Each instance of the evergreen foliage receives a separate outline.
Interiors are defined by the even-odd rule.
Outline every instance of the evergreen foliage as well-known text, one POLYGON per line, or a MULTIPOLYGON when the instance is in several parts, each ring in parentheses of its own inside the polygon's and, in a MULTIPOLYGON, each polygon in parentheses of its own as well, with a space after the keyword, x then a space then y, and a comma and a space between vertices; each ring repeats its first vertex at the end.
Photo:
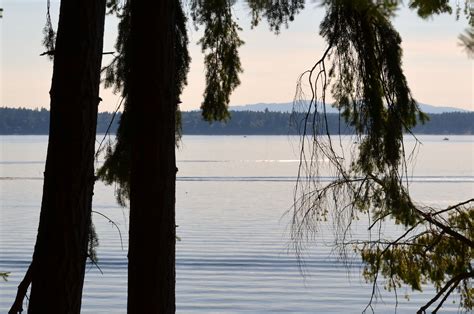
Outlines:
POLYGON ((289 22, 293 21, 295 17, 304 7, 305 1, 303 0, 286 0, 276 1, 254 0, 252 1, 247 1, 252 13, 252 26, 257 26, 263 17, 269 22, 270 30, 279 33, 282 25, 288 28, 289 22))
POLYGON ((125 1, 123 7, 119 7, 118 3, 111 0, 108 4, 110 14, 114 13, 119 17, 118 34, 116 41, 115 47, 117 54, 109 65, 102 70, 104 74, 104 86, 107 88, 113 88, 114 93, 121 93, 122 98, 120 104, 124 106, 123 113, 120 118, 120 121, 114 147, 110 141, 106 147, 106 158, 103 166, 98 169, 97 176, 107 184, 115 183, 115 189, 117 201, 120 205, 125 206, 130 193, 129 177, 130 175, 130 129, 127 125, 129 113, 128 95, 130 87, 127 78, 129 77, 130 61, 130 38, 129 34, 130 30, 130 1, 125 1))
MULTIPOLYGON (((367 309, 371 308, 379 275, 386 277, 388 289, 395 289, 404 283, 416 290, 421 290, 421 283, 432 282, 439 292, 420 309, 419 314, 437 302, 435 312, 439 309, 450 294, 457 288, 461 305, 467 310, 472 309, 474 296, 470 281, 474 276, 471 263, 474 258, 472 226, 474 222, 473 199, 445 209, 424 208, 417 206, 410 196, 408 186, 408 169, 403 141, 403 134, 412 130, 419 122, 424 123, 428 117, 420 111, 416 102, 412 97, 401 67, 401 39, 390 21, 400 1, 338 0, 323 1, 327 13, 321 25, 321 34, 327 41, 328 47, 320 60, 301 76, 297 98, 303 98, 302 81, 307 78, 311 89, 312 101, 310 105, 316 107, 320 102, 325 113, 326 92, 329 87, 329 80, 333 82, 331 92, 344 119, 353 127, 358 138, 349 157, 335 149, 328 129, 321 132, 321 119, 312 119, 313 125, 310 129, 304 124, 301 153, 300 178, 295 191, 293 236, 298 253, 303 239, 307 239, 307 233, 315 232, 319 223, 326 220, 328 215, 334 217, 337 242, 344 257, 348 248, 360 253, 365 265, 364 276, 375 285, 367 309), (352 222, 361 215, 369 216, 370 241, 355 241, 349 236, 352 222), (317 161, 320 157, 328 159, 337 178, 329 184, 319 182, 317 161), (385 239, 383 234, 372 230, 381 230, 382 225, 390 221, 403 227, 405 233, 394 239, 385 239), (310 156, 306 154, 305 143, 310 145, 310 156), (306 141, 307 133, 312 135, 311 140, 306 141)), ((413 1, 409 4, 422 17, 452 11, 447 1, 413 1)), ((310 110, 305 121, 310 121, 310 110)))
MULTIPOLYGON (((469 28, 466 29, 464 33, 459 35, 460 44, 465 50, 469 58, 474 58, 474 8, 472 5, 472 1, 469 5, 467 0, 465 6, 464 10, 464 14, 468 17, 469 23, 469 28)), ((458 11, 458 15, 459 17, 459 13, 458 11)))
MULTIPOLYGON (((122 8, 115 0, 111 0, 108 4, 111 13, 115 13, 120 19, 118 28, 119 32, 115 48, 116 48, 117 54, 109 65, 103 69, 104 75, 104 84, 106 88, 113 88, 115 93, 121 93, 122 101, 124 104, 124 111, 120 118, 120 122, 117 133, 115 144, 109 143, 106 147, 106 156, 104 165, 98 171, 97 176, 108 184, 115 184, 117 200, 120 205, 125 206, 130 194, 130 164, 131 152, 130 133, 134 127, 129 124, 130 108, 128 100, 130 81, 129 83, 130 59, 130 1, 126 0, 122 8)), ((177 57, 175 72, 177 84, 175 94, 179 96, 187 82, 187 73, 189 69, 190 57, 187 49, 188 41, 186 26, 186 18, 182 9, 181 0, 177 0, 176 24, 175 29, 176 42, 175 52, 177 57)), ((178 141, 181 134, 181 115, 178 104, 180 100, 176 99, 176 141, 178 141)))
POLYGON ((459 37, 461 45, 463 46, 466 52, 470 58, 474 58, 474 27, 470 27, 472 28, 466 30, 465 33, 460 35, 459 37))
POLYGON ((47 4, 46 23, 43 29, 43 45, 47 50, 45 53, 51 61, 53 58, 55 48, 56 34, 56 33, 53 28, 52 25, 50 13, 50 0, 47 0, 47 4))
MULTIPOLYGON (((238 75, 242 70, 238 53, 238 49, 243 43, 238 34, 240 29, 232 14, 231 8, 235 1, 223 0, 194 0, 190 2, 191 16, 196 26, 204 24, 204 35, 200 42, 202 49, 205 54, 206 78, 206 85, 204 93, 204 100, 201 106, 203 118, 209 121, 220 121, 229 119, 228 107, 230 94, 240 83, 238 75)), ((98 177, 108 184, 116 184, 116 193, 119 204, 124 205, 129 196, 130 190, 130 132, 134 131, 130 121, 128 99, 129 72, 130 10, 130 0, 126 0, 124 6, 120 7, 117 0, 109 0, 108 5, 111 13, 115 13, 120 17, 119 30, 116 47, 118 54, 109 66, 104 69, 105 75, 104 79, 106 87, 113 87, 116 92, 121 91, 124 103, 124 111, 117 134, 115 146, 110 143, 107 147, 106 160, 103 166, 98 170, 98 177)), ((183 12, 181 0, 177 0, 176 43, 175 51, 177 59, 176 69, 177 87, 176 85, 177 105, 179 102, 179 96, 185 83, 190 61, 187 49, 188 41, 185 22, 186 18, 183 12)), ((302 0, 277 2, 272 6, 253 6, 255 12, 262 12, 271 22, 280 20, 284 22, 292 19, 298 8, 302 7, 302 0), (272 13, 279 11, 277 15, 272 13)), ((176 105, 176 137, 178 142, 181 128, 181 115, 176 105)), ((253 22, 257 23, 260 18, 255 18, 253 22)), ((249 1, 249 3, 258 3, 258 1, 249 1)))
MULTIPOLYGON (((376 207, 383 206, 391 207, 392 203, 405 208, 405 198, 400 195, 401 190, 399 169, 403 152, 400 150, 404 131, 408 130, 416 124, 418 116, 423 123, 425 118, 412 97, 401 67, 401 40, 388 18, 392 12, 392 7, 381 9, 370 1, 343 1, 326 1, 327 14, 321 25, 321 35, 328 41, 333 62, 329 72, 329 78, 337 79, 331 90, 336 103, 346 121, 355 127, 356 133, 361 137, 358 156, 350 170, 355 175, 370 174, 390 183, 393 187, 384 191, 375 191, 377 198, 366 199, 379 203, 376 207)), ((393 218, 405 224, 413 218, 412 212, 408 210, 393 218)), ((359 194, 367 195, 374 186, 364 184, 359 194)))
POLYGON ((409 5, 411 9, 416 9, 419 16, 423 18, 427 18, 432 16, 435 14, 452 13, 452 8, 450 4, 449 5, 449 0, 412 0, 409 5))
POLYGON ((238 34, 241 29, 233 19, 231 8, 231 2, 222 0, 208 1, 191 1, 191 15, 196 25, 200 24, 204 24, 204 34, 199 42, 205 55, 204 60, 206 71, 206 85, 204 93, 204 98, 201 108, 204 119, 211 121, 216 120, 221 121, 229 118, 227 107, 229 103, 230 94, 240 83, 238 75, 242 70, 238 53, 238 49, 243 43, 238 34))

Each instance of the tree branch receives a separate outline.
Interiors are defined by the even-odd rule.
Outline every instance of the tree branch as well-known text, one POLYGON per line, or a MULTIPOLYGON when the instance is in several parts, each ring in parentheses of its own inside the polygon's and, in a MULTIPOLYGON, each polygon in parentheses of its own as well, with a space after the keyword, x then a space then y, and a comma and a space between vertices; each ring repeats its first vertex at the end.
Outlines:
MULTIPOLYGON (((46 51, 40 54, 40 56, 46 56, 44 55, 50 56, 54 56, 55 54, 55 50, 48 50, 50 51, 46 51)), ((112 55, 116 52, 110 51, 112 52, 104 52, 101 54, 106 55, 112 55)))
POLYGON ((465 236, 455 231, 451 228, 443 224, 435 219, 432 215, 425 213, 421 210, 413 206, 414 210, 420 214, 427 221, 435 225, 441 229, 446 233, 450 235, 463 243, 467 244, 469 247, 474 248, 474 241, 465 237, 465 236))
MULTIPOLYGON (((428 303, 421 307, 417 312, 417 314, 422 314, 426 313, 426 310, 442 295, 446 292, 451 285, 455 284, 454 286, 458 285, 454 283, 459 283, 461 280, 474 277, 474 273, 473 272, 469 272, 467 273, 463 273, 456 276, 450 279, 442 289, 437 293, 435 297, 431 299, 428 303)), ((442 302, 445 302, 443 301, 447 298, 443 298, 442 302)), ((436 309, 436 311, 439 307, 439 305, 436 309)), ((449 290, 452 291, 452 289, 449 290)))
MULTIPOLYGON (((413 204, 411 202, 411 206, 415 212, 416 212, 421 216, 428 222, 435 225, 441 229, 446 233, 465 244, 474 249, 474 241, 455 231, 451 228, 438 221, 434 216, 439 213, 432 214, 426 213, 421 210, 413 204)), ((383 188, 385 188, 385 184, 378 178, 375 175, 371 174, 368 176, 383 188)), ((443 211, 452 209, 468 203, 474 199, 469 200, 450 207, 449 207, 443 211)))
POLYGON ((457 204, 450 206, 445 209, 438 211, 432 214, 431 215, 431 216, 435 216, 443 213, 457 208, 465 205, 469 203, 474 202, 474 198, 472 198, 470 199, 457 204))
POLYGON ((22 281, 20 282, 15 300, 11 308, 8 313, 9 314, 14 314, 21 313, 23 310, 23 306, 22 308, 24 298, 27 292, 28 288, 32 281, 32 268, 33 262, 32 262, 29 267, 22 281))

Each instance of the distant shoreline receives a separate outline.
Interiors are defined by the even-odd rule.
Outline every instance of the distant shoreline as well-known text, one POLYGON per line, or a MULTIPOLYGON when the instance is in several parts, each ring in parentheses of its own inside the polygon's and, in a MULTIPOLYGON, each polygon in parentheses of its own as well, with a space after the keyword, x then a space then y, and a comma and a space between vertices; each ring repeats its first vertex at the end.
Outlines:
MULTIPOLYGON (((221 122, 210 123, 202 120, 200 112, 196 111, 182 112, 182 134, 187 135, 299 135, 302 128, 303 114, 292 115, 286 112, 275 112, 267 111, 231 111, 231 118, 227 123, 221 122)), ((49 111, 45 109, 37 110, 21 108, 14 108, 0 107, 0 135, 47 135, 49 131, 49 111)), ((415 134, 438 135, 474 135, 474 112, 448 112, 439 114, 429 114, 430 120, 423 125, 417 126, 411 131, 415 134)), ((330 134, 342 134, 346 135, 353 134, 353 128, 343 122, 342 118, 336 113, 327 114, 328 128, 330 134)), ((107 112, 103 112, 98 114, 97 134, 105 134, 114 114, 107 112)), ((325 119, 317 115, 318 127, 321 134, 326 133, 325 119)), ((116 132, 120 116, 120 112, 115 118, 110 129, 111 135, 116 132)))

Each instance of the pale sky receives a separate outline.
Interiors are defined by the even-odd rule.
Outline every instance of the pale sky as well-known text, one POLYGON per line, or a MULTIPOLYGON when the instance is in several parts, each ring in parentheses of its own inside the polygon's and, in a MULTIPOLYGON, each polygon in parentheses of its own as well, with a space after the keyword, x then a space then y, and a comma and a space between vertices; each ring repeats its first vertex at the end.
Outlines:
MULTIPOLYGON (((250 30, 249 11, 244 5, 235 6, 234 13, 238 15, 240 25, 243 29, 241 36, 245 43, 240 52, 244 72, 241 76, 241 84, 231 96, 231 105, 240 105, 263 102, 288 102, 293 99, 296 80, 299 74, 312 65, 313 61, 319 58, 327 45, 319 35, 319 25, 324 15, 324 9, 313 2, 309 2, 304 12, 296 17, 296 21, 292 23, 277 36, 270 32, 265 20, 256 29, 250 30)), ((457 37, 467 25, 467 20, 463 17, 457 22, 454 15, 437 16, 429 20, 423 20, 407 9, 401 9, 394 22, 403 39, 404 56, 403 60, 404 70, 415 99, 420 102, 437 106, 451 106, 474 111, 473 64, 459 46, 457 37)), ((0 19, 1 38, 0 45, 1 74, 0 79, 0 106, 37 108, 42 107, 49 108, 49 93, 53 63, 38 55, 45 50, 41 44, 46 11, 46 0, 2 0, 0 4, 4 9, 3 19, 0 19)), ((204 69, 201 48, 196 44, 202 33, 196 32, 190 23, 188 28, 191 42, 189 47, 192 59, 191 70, 188 76, 188 84, 181 98, 183 110, 197 109, 200 105, 204 88, 204 69)), ((107 17, 104 51, 113 51, 116 33, 116 19, 107 17)), ((113 111, 120 97, 107 90, 101 90, 101 96, 104 100, 99 107, 99 111, 113 111)), ((51 0, 53 27, 57 26, 59 1, 51 0)), ((104 56, 103 65, 110 61, 110 56, 104 56)))

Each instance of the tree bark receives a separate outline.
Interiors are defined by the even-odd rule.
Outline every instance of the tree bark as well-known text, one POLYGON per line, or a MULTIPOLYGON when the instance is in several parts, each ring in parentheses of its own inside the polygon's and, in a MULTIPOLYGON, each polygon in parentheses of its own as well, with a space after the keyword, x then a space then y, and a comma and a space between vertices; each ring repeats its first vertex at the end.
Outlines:
POLYGON ((52 86, 50 91, 51 103, 50 129, 39 226, 32 264, 32 287, 28 313, 80 313, 83 284, 88 242, 94 181, 94 155, 100 79, 105 12, 105 0, 62 0, 61 5, 53 68, 52 86))
POLYGON ((175 182, 176 174, 175 151, 175 112, 176 108, 174 36, 176 0, 153 1, 131 1, 131 33, 130 88, 129 101, 132 151, 131 162, 129 250, 128 291, 128 313, 175 313, 175 182))

